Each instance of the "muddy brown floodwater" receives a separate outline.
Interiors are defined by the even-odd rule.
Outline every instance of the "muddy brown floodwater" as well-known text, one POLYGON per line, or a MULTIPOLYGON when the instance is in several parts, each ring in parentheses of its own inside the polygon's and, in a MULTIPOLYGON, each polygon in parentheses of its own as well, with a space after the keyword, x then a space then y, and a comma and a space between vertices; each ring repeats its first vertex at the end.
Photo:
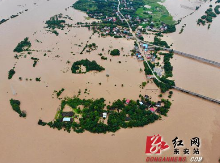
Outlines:
MULTIPOLYGON (((28 8, 28 11, 0 26, 0 107, 1 111, 0 118, 0 144, 1 148, 0 163, 53 163, 63 162, 78 163, 90 162, 95 163, 144 163, 146 158, 145 151, 146 136, 151 136, 159 133, 172 148, 163 152, 161 156, 173 156, 172 140, 177 136, 184 141, 186 147, 190 146, 190 138, 198 136, 201 140, 200 155, 205 163, 217 163, 220 156, 219 150, 220 142, 220 106, 180 92, 175 91, 172 100, 173 104, 167 116, 156 122, 141 128, 121 129, 112 137, 112 133, 102 134, 93 134, 86 132, 82 134, 68 133, 37 125, 38 120, 52 121, 60 104, 59 100, 53 97, 54 90, 66 89, 60 97, 76 95, 80 88, 83 93, 86 88, 90 94, 82 93, 81 98, 97 98, 104 97, 107 101, 113 101, 119 98, 137 99, 140 94, 149 94, 154 100, 158 99, 159 90, 150 90, 157 87, 150 82, 143 90, 139 87, 142 82, 146 80, 144 73, 139 70, 143 68, 143 63, 130 56, 130 51, 133 47, 134 42, 130 40, 109 38, 101 38, 84 28, 70 28, 60 32, 59 36, 46 32, 44 22, 52 16, 61 13, 68 15, 73 19, 73 24, 80 21, 85 21, 86 14, 71 8, 64 10, 75 2, 71 0, 62 1, 56 0, 6 0, 2 0, 0 4, 0 18, 4 18, 28 8), (73 62, 85 58, 96 61, 107 70, 99 73, 92 72, 84 74, 72 74, 70 69, 73 62), (28 36, 32 44, 32 49, 39 50, 16 60, 13 50, 20 41, 28 36), (21 101, 21 109, 27 111, 27 119, 20 118, 11 108, 9 101, 12 97, 21 101), (87 42, 98 44, 98 49, 89 53, 79 54, 87 42), (108 54, 108 50, 115 48, 121 49, 123 47, 122 55, 118 57, 113 57, 108 54), (7 80, 8 72, 15 65, 16 73, 11 80, 7 80), (32 57, 40 58, 34 69, 32 57), (103 61, 97 53, 103 53, 108 59, 103 61), (35 77, 41 77, 41 82, 36 82, 35 77), (13 90, 18 94, 13 96, 13 90), (39 44, 36 39, 43 42, 39 44), (106 74, 111 75, 107 79, 106 74), (19 81, 20 76, 23 80, 19 81)), ((203 5, 195 14, 184 19, 177 28, 177 32, 164 37, 170 43, 174 43, 172 48, 220 62, 218 46, 219 38, 220 17, 215 18, 209 30, 205 27, 197 27, 196 20, 203 14, 209 3, 203 5), (185 22, 187 24, 182 35, 177 33, 185 22)), ((220 74, 219 69, 199 62, 176 55, 172 61, 174 68, 174 76, 177 86, 220 100, 220 74)), ((180 4, 193 7, 200 2, 183 0, 166 0, 164 4, 176 20, 190 12, 186 8, 182 8, 180 4)), ((192 152, 187 158, 187 163, 189 160, 192 152)))

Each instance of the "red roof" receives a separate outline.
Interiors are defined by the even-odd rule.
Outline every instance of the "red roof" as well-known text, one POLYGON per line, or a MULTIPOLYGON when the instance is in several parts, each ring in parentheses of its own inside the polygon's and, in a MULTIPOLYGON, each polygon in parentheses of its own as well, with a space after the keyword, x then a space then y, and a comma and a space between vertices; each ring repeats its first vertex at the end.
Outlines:
POLYGON ((126 101, 127 104, 131 102, 130 101, 128 98, 126 101))
POLYGON ((151 113, 152 112, 155 112, 155 109, 154 108, 150 108, 151 113))

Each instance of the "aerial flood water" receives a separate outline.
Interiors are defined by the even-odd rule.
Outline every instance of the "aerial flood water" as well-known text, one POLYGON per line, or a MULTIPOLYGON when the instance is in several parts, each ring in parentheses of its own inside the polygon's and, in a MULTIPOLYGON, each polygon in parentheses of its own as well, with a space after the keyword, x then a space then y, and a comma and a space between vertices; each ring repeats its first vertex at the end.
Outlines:
MULTIPOLYGON (((146 136, 160 134, 170 145, 176 136, 185 141, 186 146, 190 145, 190 138, 197 137, 201 138, 200 156, 204 157, 203 163, 217 162, 220 156, 219 150, 220 142, 220 119, 220 106, 215 104, 174 90, 172 100, 173 104, 167 116, 156 122, 141 128, 121 129, 114 134, 110 133, 104 134, 94 134, 87 132, 81 134, 69 133, 37 125, 39 118, 48 121, 53 120, 61 101, 53 97, 54 90, 66 89, 61 97, 77 95, 79 88, 82 92, 87 88, 90 94, 82 94, 81 98, 99 98, 103 97, 109 102, 119 99, 125 98, 137 100, 140 94, 149 94, 156 101, 160 92, 153 83, 149 83, 143 90, 139 87, 145 79, 144 72, 139 71, 144 68, 143 64, 134 57, 128 56, 133 47, 133 41, 124 39, 102 38, 85 28, 70 28, 60 32, 59 36, 50 33, 44 28, 46 20, 57 14, 62 13, 71 17, 74 23, 93 20, 86 20, 87 15, 70 7, 76 1, 70 0, 61 1, 57 0, 0 0, 0 19, 9 17, 23 11, 19 16, 0 25, 0 107, 1 111, 0 118, 0 142, 2 149, 0 156, 0 161, 9 163, 70 162, 82 163, 86 162, 97 163, 107 162, 134 163, 144 163, 146 159, 145 150, 146 136), (86 58, 97 61, 101 66, 105 67, 106 71, 98 73, 92 72, 85 74, 71 74, 71 64, 75 61, 86 58), (39 58, 39 64, 34 68, 30 56, 15 59, 13 50, 20 41, 28 36, 32 44, 32 49, 39 50, 33 52, 32 56, 39 58), (27 112, 27 119, 22 119, 12 110, 9 101, 12 97, 21 100, 21 108, 27 112), (107 61, 101 60, 99 53, 108 54, 108 50, 123 47, 122 55, 116 58, 109 55, 107 61), (87 42, 96 43, 98 48, 95 52, 79 54, 87 42), (7 79, 9 70, 15 66, 17 71, 12 80, 7 79), (41 77, 41 82, 36 82, 35 77, 41 77), (36 43, 38 39, 43 43, 36 43), (43 56, 46 51, 47 57, 43 56), (19 81, 21 75, 23 80, 19 81), (26 78, 34 81, 25 80, 26 78)), ((215 18, 209 30, 204 26, 197 26, 196 21, 206 10, 209 4, 201 1, 175 0, 165 0, 164 4, 175 20, 190 14, 195 6, 202 5, 200 9, 191 15, 183 19, 177 27, 177 33, 165 35, 163 39, 173 44, 172 48, 208 59, 220 62, 220 58, 218 46, 219 42, 220 17, 215 18), (182 24, 186 24, 183 34, 179 34, 182 24)), ((212 98, 220 100, 220 68, 182 57, 175 54, 172 63, 174 67, 173 76, 177 86, 212 98)), ((161 156, 173 156, 173 150, 163 152, 161 156)))

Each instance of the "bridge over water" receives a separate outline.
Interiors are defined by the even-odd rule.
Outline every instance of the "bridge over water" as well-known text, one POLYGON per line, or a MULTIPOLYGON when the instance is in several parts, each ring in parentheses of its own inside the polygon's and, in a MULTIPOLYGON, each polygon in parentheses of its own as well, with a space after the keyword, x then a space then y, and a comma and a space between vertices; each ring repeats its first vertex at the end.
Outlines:
POLYGON ((166 48, 159 46, 148 43, 150 42, 139 40, 140 42, 149 44, 150 46, 157 47, 161 49, 166 51, 170 51, 173 50, 174 54, 176 54, 192 59, 208 64, 218 67, 220 67, 220 63, 215 61, 210 60, 197 56, 190 54, 189 54, 175 50, 168 48, 166 48))
MULTIPOLYGON (((220 67, 220 63, 213 61, 200 57, 193 55, 178 51, 171 49, 158 46, 148 43, 150 42, 143 41, 137 38, 132 32, 131 26, 130 26, 129 22, 125 19, 124 15, 120 12, 120 0, 118 0, 118 12, 126 22, 128 24, 130 31, 135 39, 138 41, 138 45, 140 49, 140 45, 139 42, 146 43, 152 46, 157 47, 158 47, 164 50, 169 51, 173 50, 174 53, 177 54, 193 59, 206 63, 219 67, 220 67)), ((187 90, 174 86, 173 85, 173 89, 177 89, 176 90, 184 92, 198 97, 215 103, 220 104, 220 101, 215 99, 210 98, 206 96, 201 95, 187 90)), ((152 73, 153 75, 154 73, 149 65, 148 66, 150 69, 152 73)))
POLYGON ((201 98, 215 103, 220 104, 220 101, 215 99, 213 99, 209 97, 195 93, 181 88, 174 86, 173 85, 173 89, 175 89, 182 92, 195 96, 201 98))

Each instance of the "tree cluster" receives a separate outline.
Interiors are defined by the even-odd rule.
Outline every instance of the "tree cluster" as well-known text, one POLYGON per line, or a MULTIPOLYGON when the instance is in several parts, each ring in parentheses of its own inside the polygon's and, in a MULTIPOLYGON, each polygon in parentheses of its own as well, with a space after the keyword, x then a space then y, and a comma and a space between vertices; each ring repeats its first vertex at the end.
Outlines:
POLYGON ((18 100, 11 99, 10 102, 11 105, 13 110, 18 113, 20 117, 26 117, 26 113, 25 112, 20 110, 20 101, 18 100))
POLYGON ((29 50, 30 46, 31 48, 31 43, 28 39, 28 38, 27 36, 24 40, 19 43, 18 44, 14 50, 14 52, 18 52, 18 53, 29 50))
POLYGON ((62 29, 66 26, 64 26, 65 20, 59 20, 57 15, 54 16, 49 19, 51 20, 47 20, 45 24, 47 24, 47 27, 45 28, 53 29, 53 30, 57 28, 58 29, 62 29))
POLYGON ((11 79, 15 73, 15 70, 13 69, 11 69, 8 74, 8 79, 11 79))
POLYGON ((163 41, 159 38, 155 36, 154 39, 154 40, 153 44, 158 46, 167 47, 165 48, 170 48, 170 47, 167 43, 166 41, 163 41))
POLYGON ((65 89, 63 88, 56 93, 57 97, 57 98, 62 94, 65 89))
POLYGON ((200 25, 200 24, 205 25, 207 23, 211 23, 213 18, 217 17, 216 13, 217 14, 220 14, 219 7, 220 9, 220 5, 216 5, 214 9, 214 13, 211 5, 210 8, 205 11, 205 13, 206 15, 201 16, 201 18, 197 20, 197 24, 200 25))
POLYGON ((110 55, 115 56, 119 56, 120 54, 120 50, 119 49, 115 49, 111 51, 110 54, 110 55))
POLYGON ((172 80, 170 80, 166 78, 163 76, 164 77, 160 78, 161 82, 159 82, 159 81, 155 79, 153 80, 156 85, 160 88, 162 93, 164 93, 170 89, 172 89, 173 86, 175 86, 175 82, 172 80))
POLYGON ((87 59, 83 60, 82 60, 74 62, 71 69, 72 71, 72 73, 81 73, 77 71, 81 70, 80 69, 81 64, 82 65, 86 68, 86 72, 92 71, 96 70, 94 71, 98 71, 100 72, 106 69, 102 67, 103 66, 98 65, 96 61, 92 60, 94 61, 90 61, 87 59))
POLYGON ((173 76, 172 71, 173 71, 173 67, 170 62, 170 59, 173 58, 173 52, 169 52, 171 53, 165 53, 161 54, 164 55, 164 61, 163 59, 164 65, 164 69, 166 78, 167 77, 172 77, 173 76))
MULTIPOLYGON (((125 99, 121 100, 119 99, 115 101, 110 105, 106 106, 104 97, 96 100, 90 99, 81 99, 77 97, 71 98, 67 98, 61 102, 61 108, 56 117, 55 121, 52 121, 48 123, 44 122, 41 120, 38 121, 38 124, 43 126, 47 125, 52 128, 56 128, 59 130, 63 129, 69 132, 72 130, 78 133, 82 133, 86 130, 93 133, 98 133, 115 132, 121 128, 142 127, 159 119, 160 115, 155 114, 148 110, 148 106, 155 106, 156 103, 145 98, 141 96, 141 101, 145 104, 141 105, 139 103, 140 100, 135 101, 131 100, 127 105, 125 99), (72 117, 73 121, 67 122, 62 121, 63 117, 62 113, 64 108, 67 105, 72 108, 74 113, 72 117), (104 118, 101 117, 104 112, 108 114, 107 123, 104 123, 104 118), (79 119, 77 115, 81 115, 79 119), (84 106, 80 109, 79 106, 84 106), (78 121, 75 120, 78 119, 78 121)), ((163 100, 164 105, 163 108, 165 108, 167 113, 171 105, 171 103, 167 100, 163 100)), ((166 115, 162 108, 159 113, 166 115)))

